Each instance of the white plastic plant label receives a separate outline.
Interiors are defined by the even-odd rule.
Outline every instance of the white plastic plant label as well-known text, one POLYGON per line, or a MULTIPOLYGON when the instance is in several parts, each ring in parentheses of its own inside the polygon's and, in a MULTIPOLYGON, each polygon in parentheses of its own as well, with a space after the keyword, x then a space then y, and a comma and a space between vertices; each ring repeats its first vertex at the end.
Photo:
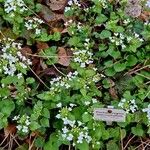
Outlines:
POLYGON ((125 122, 126 118, 126 114, 124 110, 120 109, 106 108, 95 108, 94 111, 94 116, 95 120, 99 120, 109 122, 125 122))

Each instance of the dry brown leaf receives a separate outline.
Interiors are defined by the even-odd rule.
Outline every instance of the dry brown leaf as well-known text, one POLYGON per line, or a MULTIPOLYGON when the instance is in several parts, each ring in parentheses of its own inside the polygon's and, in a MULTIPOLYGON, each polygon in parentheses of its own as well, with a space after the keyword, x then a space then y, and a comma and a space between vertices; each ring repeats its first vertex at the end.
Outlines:
POLYGON ((10 135, 15 134, 17 130, 15 125, 14 124, 10 124, 5 128, 4 129, 4 133, 5 137, 8 137, 10 135))
POLYGON ((136 4, 137 5, 130 5, 126 6, 126 9, 125 10, 126 14, 130 16, 135 18, 140 16, 141 15, 142 7, 140 5, 136 4))
POLYGON ((55 17, 54 18, 54 14, 47 6, 43 5, 42 6, 42 7, 41 11, 39 15, 47 22, 51 22, 55 17))
POLYGON ((32 54, 32 52, 31 48, 30 48, 27 46, 26 46, 21 49, 21 53, 25 56, 28 56, 28 54, 32 54))
POLYGON ((57 32, 61 32, 62 34, 63 28, 55 28, 55 27, 52 29, 54 33, 57 32))
POLYGON ((148 11, 143 11, 139 17, 140 19, 144 21, 148 21, 150 18, 150 12, 148 11))
POLYGON ((64 9, 67 3, 67 0, 46 0, 46 4, 50 7, 52 11, 61 11, 61 13, 64 9))
POLYGON ((40 75, 40 77, 47 75, 50 76, 48 75, 53 75, 58 76, 59 75, 58 71, 55 71, 57 70, 53 67, 49 68, 47 68, 42 71, 40 75))
POLYGON ((49 48, 48 44, 43 42, 39 42, 39 40, 36 45, 37 47, 37 52, 41 52, 39 51, 49 48))
POLYGON ((58 63, 64 66, 69 66, 70 62, 70 58, 67 54, 67 51, 62 47, 58 47, 58 63))
POLYGON ((114 99, 118 99, 117 93, 116 89, 112 87, 112 88, 109 89, 109 92, 112 98, 114 99))
POLYGON ((66 27, 65 29, 60 32, 62 33, 68 33, 68 29, 66 27))

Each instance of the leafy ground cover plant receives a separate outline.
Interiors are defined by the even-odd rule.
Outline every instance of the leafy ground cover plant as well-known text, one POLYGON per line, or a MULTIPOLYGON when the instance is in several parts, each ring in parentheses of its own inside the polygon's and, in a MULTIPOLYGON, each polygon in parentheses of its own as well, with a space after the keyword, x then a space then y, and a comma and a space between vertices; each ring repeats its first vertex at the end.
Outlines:
POLYGON ((94 150, 103 150, 118 150, 149 149, 150 120, 150 43, 149 1, 127 0, 118 1, 104 0, 85 0, 81 1, 75 0, 65 1, 61 1, 50 0, 50 2, 39 0, 40 1, 24 0, 0 0, 0 59, 0 80, 1 84, 0 89, 0 143, 0 148, 5 149, 27 150, 36 149, 52 150, 65 149, 94 150), (94 108, 102 108, 109 105, 126 111, 126 121, 122 123, 113 123, 110 127, 104 122, 94 120, 93 113, 94 108))

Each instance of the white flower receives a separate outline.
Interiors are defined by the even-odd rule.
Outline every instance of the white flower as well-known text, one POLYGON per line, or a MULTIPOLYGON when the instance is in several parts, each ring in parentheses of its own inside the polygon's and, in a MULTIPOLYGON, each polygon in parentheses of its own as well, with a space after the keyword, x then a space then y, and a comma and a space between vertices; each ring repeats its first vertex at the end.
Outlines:
POLYGON ((60 119, 62 117, 60 116, 62 115, 58 114, 57 113, 56 118, 60 119))
POLYGON ((30 125, 30 121, 28 120, 26 120, 25 123, 28 127, 30 125))
POLYGON ((61 120, 63 120, 65 125, 69 124, 69 119, 68 121, 67 117, 66 117, 61 120))
POLYGON ((70 107, 67 108, 69 109, 67 110, 72 111, 72 108, 70 107))
POLYGON ((23 126, 19 125, 15 127, 20 131, 22 128, 22 127, 23 126))
POLYGON ((23 126, 22 128, 22 132, 27 133, 28 131, 28 127, 27 126, 23 126))
POLYGON ((77 105, 75 104, 70 103, 70 105, 69 103, 70 107, 73 107, 77 105))
POLYGON ((22 78, 22 73, 18 73, 20 74, 17 74, 18 79, 22 78))
MULTIPOLYGON (((4 7, 4 9, 6 13, 15 12, 17 9, 18 8, 20 12, 24 12, 26 9, 27 11, 27 9, 23 0, 5 0, 4 7)), ((12 15, 11 16, 12 18, 12 15)))
POLYGON ((35 34, 37 34, 37 35, 41 33, 41 30, 40 29, 36 29, 35 34))
POLYGON ((56 106, 59 108, 62 107, 62 103, 58 103, 56 106))
POLYGON ((92 97, 92 102, 95 103, 97 103, 97 99, 93 98, 92 97))
POLYGON ((85 104, 86 106, 90 104, 90 101, 85 101, 85 104))
POLYGON ((69 131, 66 126, 63 128, 62 129, 63 133, 67 133, 69 131))
POLYGON ((69 120, 68 124, 72 127, 75 125, 75 120, 73 121, 69 120))
POLYGON ((81 63, 80 66, 80 67, 85 68, 85 63, 81 63))
POLYGON ((66 139, 69 141, 72 141, 73 139, 73 135, 70 133, 67 137, 66 139))
POLYGON ((72 8, 68 7, 65 7, 65 10, 63 11, 67 12, 72 8))
POLYGON ((150 8, 150 0, 147 0, 146 5, 146 6, 150 8))
POLYGON ((15 117, 11 120, 18 120, 20 117, 20 115, 16 116, 13 116, 15 117))
POLYGON ((80 121, 76 121, 78 122, 78 126, 81 126, 83 123, 80 121))
POLYGON ((147 117, 150 124, 150 105, 149 103, 148 107, 143 109, 144 110, 142 111, 147 113, 147 117))

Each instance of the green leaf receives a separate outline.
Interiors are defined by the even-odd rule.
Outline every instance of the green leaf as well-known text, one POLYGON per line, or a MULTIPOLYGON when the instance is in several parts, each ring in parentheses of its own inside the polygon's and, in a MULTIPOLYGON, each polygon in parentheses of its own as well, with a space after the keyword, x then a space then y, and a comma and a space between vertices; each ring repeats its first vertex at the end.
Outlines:
POLYGON ((109 68, 105 69, 105 75, 110 76, 114 76, 116 74, 116 70, 115 72, 114 68, 110 67, 112 68, 109 68))
POLYGON ((55 32, 52 36, 52 40, 57 41, 59 41, 61 39, 61 35, 60 32, 55 32))
POLYGON ((32 121, 30 125, 30 129, 33 131, 34 131, 40 128, 42 126, 38 125, 40 124, 35 121, 32 121))
POLYGON ((50 113, 48 109, 46 108, 45 107, 42 111, 42 116, 44 116, 46 118, 50 118, 50 113))
POLYGON ((120 135, 121 133, 121 139, 124 139, 126 136, 126 130, 125 129, 121 129, 120 133, 121 131, 120 135))
POLYGON ((81 89, 80 90, 81 94, 85 97, 87 93, 87 90, 83 88, 81 89))
POLYGON ((111 37, 111 32, 107 30, 103 30, 100 34, 100 38, 103 39, 111 37))
POLYGON ((119 58, 121 55, 120 51, 114 49, 116 48, 113 47, 109 47, 109 50, 108 48, 107 53, 115 59, 119 58))
POLYGON ((36 3, 36 12, 40 12, 42 8, 42 6, 39 2, 37 5, 36 3))
POLYGON ((101 14, 98 16, 97 17, 95 20, 95 23, 98 24, 100 24, 104 22, 108 19, 105 15, 101 14))
POLYGON ((40 121, 42 127, 49 127, 49 119, 46 118, 42 118, 40 121))
POLYGON ((114 63, 114 68, 116 72, 120 72, 126 69, 126 65, 123 63, 116 63, 115 65, 114 63))
POLYGON ((99 47, 99 51, 102 51, 108 48, 107 47, 105 44, 100 44, 99 47))
POLYGON ((59 150, 59 147, 62 143, 59 139, 56 133, 52 133, 50 136, 49 140, 44 146, 44 150, 59 150))
POLYGON ((107 146, 107 150, 119 150, 118 144, 114 143, 116 142, 112 140, 108 142, 107 146))
POLYGON ((76 145, 79 150, 89 150, 89 144, 84 140, 82 141, 84 142, 76 145))
POLYGON ((38 98, 42 100, 50 100, 51 96, 51 93, 49 92, 44 92, 42 93, 37 95, 38 98))
POLYGON ((27 85, 28 84, 31 84, 35 82, 35 79, 31 77, 28 77, 26 80, 27 85))
POLYGON ((102 81, 104 88, 108 89, 107 88, 111 87, 111 83, 110 80, 106 79, 105 79, 102 81))
POLYGON ((121 26, 116 26, 115 31, 116 32, 121 33, 125 31, 125 29, 121 26))
POLYGON ((50 36, 52 35, 49 35, 45 32, 44 34, 43 32, 39 38, 37 38, 37 40, 45 42, 49 41, 52 37, 50 36))
POLYGON ((85 112, 82 116, 82 118, 83 122, 87 122, 91 120, 92 118, 92 116, 90 114, 86 113, 85 112))
POLYGON ((134 135, 139 136, 143 136, 144 134, 144 130, 143 130, 141 125, 137 125, 136 127, 132 127, 131 130, 134 135))
POLYGON ((74 36, 70 38, 68 42, 69 45, 74 46, 78 46, 78 45, 80 42, 80 38, 75 36, 74 36))
POLYGON ((127 58, 127 60, 126 65, 129 66, 133 66, 138 62, 137 58, 133 55, 129 55, 127 58))
POLYGON ((37 137, 35 140, 35 146, 39 148, 42 148, 44 145, 44 138, 42 137, 37 137))

